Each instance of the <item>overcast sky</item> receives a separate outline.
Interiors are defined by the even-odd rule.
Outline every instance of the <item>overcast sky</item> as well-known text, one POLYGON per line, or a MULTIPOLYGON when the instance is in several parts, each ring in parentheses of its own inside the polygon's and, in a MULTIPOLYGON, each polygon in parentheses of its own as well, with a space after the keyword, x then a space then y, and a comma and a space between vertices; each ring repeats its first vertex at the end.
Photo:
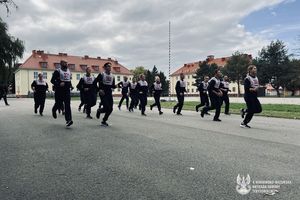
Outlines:
POLYGON ((168 22, 172 22, 172 56, 171 60, 172 72, 185 63, 202 60, 208 55, 212 54, 218 57, 229 56, 236 50, 256 56, 258 51, 273 39, 283 39, 290 45, 300 31, 299 18, 299 1, 291 0, 262 0, 258 1, 248 0, 184 0, 61 0, 14 0, 19 7, 18 11, 11 8, 11 12, 8 17, 4 8, 0 8, 0 16, 9 26, 9 33, 25 41, 26 52, 24 58, 28 57, 33 49, 40 49, 51 53, 66 52, 73 55, 85 55, 117 58, 122 65, 131 68, 141 65, 151 69, 155 65, 161 70, 167 72, 168 66, 168 22), (289 10, 296 10, 292 19, 289 10), (291 32, 291 28, 294 34, 290 35, 285 33, 291 32), (290 21, 295 18, 298 20, 290 21))

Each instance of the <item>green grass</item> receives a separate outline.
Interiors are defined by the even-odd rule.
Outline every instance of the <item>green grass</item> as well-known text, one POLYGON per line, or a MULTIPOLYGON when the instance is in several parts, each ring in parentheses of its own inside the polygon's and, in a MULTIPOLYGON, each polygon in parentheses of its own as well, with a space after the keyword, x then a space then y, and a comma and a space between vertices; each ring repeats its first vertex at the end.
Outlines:
MULTIPOLYGON (((300 105, 296 105, 278 104, 262 104, 262 109, 263 109, 262 113, 256 115, 262 116, 271 117, 283 118, 294 119, 300 119, 300 105)), ((246 104, 238 103, 231 103, 230 106, 230 113, 235 114, 239 114, 241 108, 246 108, 246 104)), ((198 102, 185 102, 183 109, 184 110, 189 110, 194 111, 196 105, 200 103, 198 102)), ((176 102, 161 102, 162 107, 172 109, 176 102)), ((154 102, 151 101, 147 103, 149 105, 154 102)), ((224 106, 222 106, 222 112, 224 112, 224 106)))

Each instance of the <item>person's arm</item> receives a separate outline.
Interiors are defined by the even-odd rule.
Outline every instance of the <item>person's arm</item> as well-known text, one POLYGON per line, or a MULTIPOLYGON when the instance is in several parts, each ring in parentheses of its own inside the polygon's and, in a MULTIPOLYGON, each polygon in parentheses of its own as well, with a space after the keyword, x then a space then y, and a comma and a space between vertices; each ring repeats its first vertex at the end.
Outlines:
POLYGON ((84 81, 83 78, 81 78, 76 86, 76 87, 79 91, 83 90, 83 85, 84 81))
POLYGON ((115 78, 113 77, 112 89, 116 89, 117 87, 115 84, 115 78))
POLYGON ((175 88, 177 94, 180 94, 180 83, 181 82, 177 81, 175 88))
POLYGON ((49 91, 49 88, 47 82, 46 85, 46 91, 49 91))
POLYGON ((61 83, 60 79, 60 75, 58 71, 56 71, 58 70, 54 71, 53 76, 52 74, 51 82, 56 88, 59 87, 60 87, 60 81, 61 83))
POLYGON ((119 88, 123 88, 123 82, 122 81, 118 83, 117 86, 119 88))
POLYGON ((36 81, 34 80, 31 85, 31 89, 35 92, 36 85, 36 81))

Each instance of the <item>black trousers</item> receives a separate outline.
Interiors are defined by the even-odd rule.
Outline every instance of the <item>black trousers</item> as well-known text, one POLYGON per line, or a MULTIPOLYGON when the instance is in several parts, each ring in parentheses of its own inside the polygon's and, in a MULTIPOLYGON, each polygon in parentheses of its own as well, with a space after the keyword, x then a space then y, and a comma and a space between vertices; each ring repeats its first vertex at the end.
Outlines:
POLYGON ((34 93, 34 101, 35 103, 34 107, 36 111, 39 107, 39 113, 42 114, 44 110, 45 101, 46 97, 46 94, 42 93, 34 93))
POLYGON ((138 103, 138 95, 136 94, 131 94, 130 96, 131 100, 129 108, 130 110, 137 107, 138 103))
POLYGON ((122 94, 122 97, 119 103, 118 107, 122 107, 121 106, 123 102, 125 98, 126 100, 126 107, 129 108, 129 98, 127 94, 126 92, 126 94, 122 94))
POLYGON ((211 105, 212 106, 206 106, 203 108, 203 112, 206 113, 211 110, 215 110, 214 109, 216 110, 215 113, 214 119, 219 119, 221 108, 221 97, 219 97, 213 94, 212 94, 208 97, 210 97, 211 105))
POLYGON ((229 114, 229 108, 230 104, 228 94, 223 93, 222 100, 222 102, 221 107, 224 101, 225 104, 225 114, 229 114))
POLYGON ((91 113, 91 108, 96 105, 97 97, 97 95, 95 91, 85 91, 83 95, 84 97, 84 102, 86 106, 85 109, 86 107, 86 114, 89 116, 91 113))
POLYGON ((104 96, 100 96, 101 102, 102 106, 103 105, 101 109, 100 107, 100 113, 105 113, 105 117, 104 115, 103 120, 105 123, 108 119, 113 110, 113 99, 112 94, 107 95, 107 94, 104 96))
POLYGON ((70 103, 71 103, 70 89, 66 89, 62 88, 60 89, 56 89, 55 94, 55 99, 56 101, 52 109, 55 113, 58 109, 60 109, 64 107, 65 113, 65 119, 66 121, 70 121, 72 120, 72 116, 70 103))
POLYGON ((6 105, 8 105, 7 98, 6 94, 2 94, 2 96, 0 93, 0 99, 1 101, 2 97, 6 105))
POLYGON ((177 114, 180 114, 184 104, 184 95, 177 95, 178 102, 175 106, 174 108, 177 109, 177 114))
POLYGON ((79 107, 81 110, 81 107, 85 104, 84 91, 80 91, 80 99, 81 103, 80 103, 79 107))
POLYGON ((246 113, 246 115, 243 122, 244 124, 248 124, 252 119, 255 113, 260 113, 262 112, 262 108, 260 103, 258 99, 256 98, 258 97, 252 96, 245 96, 244 98, 246 102, 247 108, 245 111, 246 113))
POLYGON ((139 97, 141 109, 141 113, 144 114, 146 109, 147 101, 147 95, 141 94, 139 97))
POLYGON ((209 106, 209 102, 208 95, 205 93, 200 93, 200 104, 197 105, 198 108, 203 106, 206 105, 204 106, 209 106))
POLYGON ((161 111, 160 97, 161 95, 160 94, 156 95, 154 93, 154 97, 155 103, 150 106, 154 107, 157 106, 159 111, 161 111))

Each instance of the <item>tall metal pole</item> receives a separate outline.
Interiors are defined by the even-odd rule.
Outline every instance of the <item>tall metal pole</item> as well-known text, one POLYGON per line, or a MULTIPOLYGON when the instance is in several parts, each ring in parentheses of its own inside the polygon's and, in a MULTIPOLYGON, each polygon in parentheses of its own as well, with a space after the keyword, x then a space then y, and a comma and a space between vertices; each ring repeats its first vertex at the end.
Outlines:
POLYGON ((171 79, 170 75, 171 71, 171 21, 169 21, 169 101, 171 101, 171 79))

